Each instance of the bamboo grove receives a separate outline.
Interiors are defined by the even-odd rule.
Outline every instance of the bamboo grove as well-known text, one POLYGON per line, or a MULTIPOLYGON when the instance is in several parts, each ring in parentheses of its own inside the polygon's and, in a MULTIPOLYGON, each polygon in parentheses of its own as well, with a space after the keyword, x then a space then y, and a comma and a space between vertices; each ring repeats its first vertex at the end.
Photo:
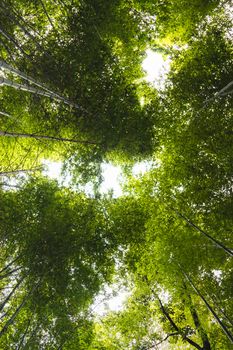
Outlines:
POLYGON ((0 0, 0 292, 0 350, 145 350, 168 349, 231 350, 233 342, 233 249, 232 241, 233 207, 232 185, 233 165, 233 79, 233 2, 226 0, 190 1, 184 0, 111 0, 0 0), (142 65, 148 49, 169 60, 170 68, 160 88, 146 82, 142 65), (107 163, 120 166, 124 175, 123 195, 117 196, 101 193, 102 165, 107 163), (116 292, 122 287, 129 292, 122 309, 96 315, 95 304, 106 285, 116 292), (44 161, 63 163, 63 170, 71 179, 68 186, 45 175, 44 161), (148 170, 137 177, 133 171, 134 164, 148 164, 148 170), (91 194, 84 190, 88 183, 92 188, 91 194))

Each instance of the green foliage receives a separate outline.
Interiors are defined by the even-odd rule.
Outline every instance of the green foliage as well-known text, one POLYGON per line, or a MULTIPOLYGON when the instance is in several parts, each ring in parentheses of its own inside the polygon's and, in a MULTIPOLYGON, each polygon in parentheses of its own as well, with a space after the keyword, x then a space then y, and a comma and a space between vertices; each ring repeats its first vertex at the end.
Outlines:
POLYGON ((38 0, 2 0, 0 6, 0 54, 1 58, 0 125, 0 245, 1 249, 0 266, 1 309, 0 320, 0 348, 4 350, 132 349, 141 350, 163 347, 170 349, 229 350, 231 345, 233 329, 231 317, 233 313, 232 294, 232 174, 233 170, 232 127, 232 28, 231 3, 226 1, 170 1, 38 0), (102 287, 114 281, 113 277, 130 281, 131 295, 122 310, 96 317, 91 306, 102 287), (145 82, 141 64, 148 48, 170 56, 171 66, 164 88, 157 90, 145 82), (120 164, 126 169, 127 182, 121 198, 104 197, 99 190, 102 179, 101 166, 105 160, 120 164), (73 189, 59 186, 56 182, 40 176, 18 178, 18 174, 30 171, 39 173, 43 159, 62 161, 64 172, 71 172, 73 189), (134 177, 131 173, 134 162, 141 160, 148 161, 152 168, 143 175, 134 177), (91 183, 94 193, 89 197, 79 189, 91 183))

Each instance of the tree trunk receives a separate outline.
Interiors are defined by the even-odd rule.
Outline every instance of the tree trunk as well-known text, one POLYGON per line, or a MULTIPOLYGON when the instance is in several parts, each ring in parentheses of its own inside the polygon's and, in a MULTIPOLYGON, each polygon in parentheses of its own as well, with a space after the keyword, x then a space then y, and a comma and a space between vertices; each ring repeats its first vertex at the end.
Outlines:
POLYGON ((0 131, 0 136, 13 137, 29 138, 38 139, 46 139, 52 141, 58 141, 75 143, 86 144, 91 144, 96 145, 100 143, 98 143, 93 141, 83 140, 70 139, 66 138, 49 136, 43 135, 32 134, 22 133, 10 132, 4 131, 0 131))
POLYGON ((18 267, 8 272, 3 275, 0 276, 0 280, 5 278, 11 275, 15 272, 21 269, 21 267, 18 267))
POLYGON ((20 256, 18 256, 9 263, 0 271, 0 276, 1 274, 1 273, 8 269, 14 262, 18 260, 20 256))
POLYGON ((28 332, 29 326, 30 328, 31 319, 29 319, 29 320, 24 333, 22 337, 21 338, 20 342, 17 348, 17 350, 20 350, 23 345, 24 341, 25 338, 28 332))
POLYGON ((0 32, 6 39, 14 44, 20 51, 21 52, 26 56, 29 58, 30 58, 30 54, 29 56, 24 50, 12 36, 11 36, 1 28, 0 27, 0 32))
MULTIPOLYGON (((4 176, 13 175, 20 173, 24 173, 38 171, 42 170, 42 167, 34 167, 36 168, 28 169, 24 169, 14 170, 10 171, 0 172, 0 176, 4 176)), ((2 136, 1 133, 0 136, 2 136)))
POLYGON ((181 332, 179 328, 172 319, 169 314, 166 310, 161 301, 159 297, 157 296, 160 306, 160 308, 161 310, 168 320, 173 328, 181 335, 184 340, 188 342, 188 343, 194 347, 199 350, 203 350, 201 346, 185 335, 181 332))
POLYGON ((0 68, 1 68, 15 74, 20 77, 29 82, 46 91, 39 90, 29 86, 26 86, 22 84, 15 83, 8 79, 1 77, 0 81, 0 85, 4 85, 11 86, 19 90, 27 91, 36 94, 44 96, 55 99, 59 101, 61 101, 70 106, 85 112, 89 114, 89 112, 85 109, 81 107, 76 104, 71 102, 62 96, 50 90, 43 84, 36 81, 36 80, 22 72, 12 67, 6 63, 4 61, 0 60, 0 68))
POLYGON ((208 309, 214 317, 218 324, 219 324, 223 331, 226 335, 232 344, 233 344, 233 336, 224 324, 220 319, 213 309, 204 297, 193 283, 191 279, 183 270, 179 264, 181 270, 183 274, 190 284, 194 290, 199 296, 205 304, 208 309))
POLYGON ((203 346, 203 350, 211 350, 211 346, 209 341, 208 336, 201 324, 200 321, 199 317, 195 308, 192 301, 190 294, 188 294, 188 296, 190 303, 190 311, 196 328, 198 333, 202 340, 203 346))
POLYGON ((11 317, 5 324, 0 332, 0 337, 5 333, 11 324, 13 324, 14 321, 18 314, 25 304, 29 298, 30 296, 39 285, 40 281, 35 285, 34 285, 32 289, 29 292, 24 298, 14 313, 11 317))
POLYGON ((15 286, 9 294, 4 301, 0 306, 0 312, 3 309, 6 304, 11 298, 14 293, 19 287, 20 285, 23 281, 25 277, 22 277, 15 286))
POLYGON ((200 228, 184 215, 179 212, 175 210, 176 214, 183 219, 191 226, 196 230, 203 234, 205 236, 209 239, 218 247, 222 249, 228 254, 232 257, 233 257, 233 251, 225 246, 220 242, 208 234, 200 228))

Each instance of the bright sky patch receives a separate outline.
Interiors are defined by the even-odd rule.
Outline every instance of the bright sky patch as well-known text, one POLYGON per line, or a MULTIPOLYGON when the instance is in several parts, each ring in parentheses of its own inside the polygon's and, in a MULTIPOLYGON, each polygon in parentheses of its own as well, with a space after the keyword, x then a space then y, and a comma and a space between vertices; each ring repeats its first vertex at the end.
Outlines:
POLYGON ((170 64, 170 59, 164 60, 163 55, 150 49, 146 49, 146 55, 147 55, 142 64, 142 67, 146 74, 145 80, 150 83, 156 88, 158 89, 162 89, 163 88, 167 73, 169 72, 170 64))

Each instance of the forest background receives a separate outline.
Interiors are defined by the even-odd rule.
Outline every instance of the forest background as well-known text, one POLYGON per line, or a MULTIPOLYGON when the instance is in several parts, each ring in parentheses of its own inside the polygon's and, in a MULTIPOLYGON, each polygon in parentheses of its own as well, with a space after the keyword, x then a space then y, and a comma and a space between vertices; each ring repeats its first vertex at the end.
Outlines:
POLYGON ((0 0, 0 228, 1 255, 0 260, 0 349, 34 350, 101 350, 128 349, 132 350, 171 349, 227 350, 233 348, 233 316, 232 287, 233 283, 232 248, 233 199, 232 194, 233 156, 232 100, 233 86, 232 1, 206 0, 152 0, 0 0), (170 70, 160 87, 146 82, 142 64, 148 48, 170 62, 170 70), (113 164, 121 167, 124 177, 124 189, 120 197, 100 192, 103 164, 113 164), (115 293, 126 289, 128 297, 122 309, 97 315, 95 309, 100 294, 104 295, 103 303, 108 299, 107 286, 115 293), (70 176, 69 186, 45 176, 43 170, 45 161, 63 163, 63 175, 70 176), (136 177, 131 169, 140 161, 147 165, 147 172, 136 177), (92 191, 85 191, 87 184, 92 191))

